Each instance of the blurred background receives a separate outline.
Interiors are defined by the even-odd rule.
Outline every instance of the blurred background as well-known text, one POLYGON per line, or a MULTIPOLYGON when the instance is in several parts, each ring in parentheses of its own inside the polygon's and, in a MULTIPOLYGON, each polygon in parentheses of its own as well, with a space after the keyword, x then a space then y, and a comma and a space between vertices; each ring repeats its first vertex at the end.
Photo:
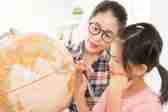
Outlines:
MULTIPOLYGON (((0 19, 1 17, 0 26, 0 33, 6 32, 7 31, 12 28, 20 32, 42 32, 55 37, 56 38, 57 38, 62 35, 61 32, 66 32, 67 29, 72 29, 81 23, 82 23, 83 20, 87 20, 89 16, 95 5, 101 1, 103 0, 4 0, 0 0, 1 4, 0 5, 0 19)), ((131 0, 116 0, 118 1, 124 5, 127 10, 129 14, 129 22, 127 23, 133 23, 137 21, 150 21, 152 16, 151 9, 151 5, 152 5, 150 0, 143 0, 139 1, 131 0)))

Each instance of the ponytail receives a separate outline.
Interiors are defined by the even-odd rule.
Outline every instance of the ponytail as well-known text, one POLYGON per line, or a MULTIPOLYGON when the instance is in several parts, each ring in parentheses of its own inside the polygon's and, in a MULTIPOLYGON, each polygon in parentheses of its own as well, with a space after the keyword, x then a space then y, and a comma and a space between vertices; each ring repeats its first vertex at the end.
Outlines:
POLYGON ((162 79, 161 88, 160 93, 161 91, 160 100, 163 105, 167 100, 168 102, 168 72, 163 66, 159 64, 157 67, 161 78, 162 79))

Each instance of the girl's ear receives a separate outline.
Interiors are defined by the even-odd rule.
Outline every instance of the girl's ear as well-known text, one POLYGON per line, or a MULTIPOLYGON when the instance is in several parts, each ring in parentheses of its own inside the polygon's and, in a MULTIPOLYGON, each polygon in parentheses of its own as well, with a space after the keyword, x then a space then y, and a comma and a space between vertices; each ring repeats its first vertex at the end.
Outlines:
POLYGON ((133 64, 129 65, 129 69, 128 67, 129 73, 130 71, 132 75, 133 73, 135 78, 136 77, 138 76, 139 77, 143 77, 147 70, 147 66, 144 64, 133 64))
POLYGON ((141 63, 142 69, 144 72, 145 73, 146 73, 148 69, 147 65, 143 64, 142 65, 141 63))
POLYGON ((148 68, 147 67, 145 64, 140 64, 139 66, 138 64, 137 70, 137 74, 138 76, 142 76, 146 73, 148 68))

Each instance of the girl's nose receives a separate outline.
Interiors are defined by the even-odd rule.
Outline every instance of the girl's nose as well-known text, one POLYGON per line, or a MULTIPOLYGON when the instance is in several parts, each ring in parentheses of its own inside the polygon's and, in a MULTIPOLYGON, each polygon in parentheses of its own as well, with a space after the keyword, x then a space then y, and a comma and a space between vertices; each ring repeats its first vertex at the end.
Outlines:
POLYGON ((101 39, 102 33, 100 33, 98 34, 93 36, 94 40, 96 41, 100 41, 101 39))

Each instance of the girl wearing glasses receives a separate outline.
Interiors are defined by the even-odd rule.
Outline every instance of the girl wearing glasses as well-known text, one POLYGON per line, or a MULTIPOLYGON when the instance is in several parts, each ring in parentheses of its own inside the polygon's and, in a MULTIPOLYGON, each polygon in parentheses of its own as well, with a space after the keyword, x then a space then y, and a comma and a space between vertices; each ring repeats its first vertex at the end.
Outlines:
MULTIPOLYGON (((85 97, 87 101, 87 104, 91 110, 108 85, 110 80, 109 67, 109 61, 111 57, 110 48, 111 44, 118 36, 124 27, 125 27, 127 19, 127 14, 123 6, 118 3, 114 1, 110 1, 106 0, 98 4, 90 17, 86 30, 86 36, 84 40, 80 43, 78 47, 74 48, 72 48, 70 52, 71 52, 74 58, 74 60, 76 64, 76 71, 75 71, 77 75, 72 75, 72 77, 81 77, 79 76, 84 73, 86 78, 87 76, 88 84, 87 88, 85 92, 85 97)), ((69 108, 70 112, 77 112, 76 104, 75 104, 73 95, 74 88, 75 89, 79 88, 78 85, 73 85, 73 78, 70 81, 69 85, 70 93, 69 97, 64 100, 61 109, 60 107, 56 107, 58 111, 61 110, 66 107, 69 106, 69 108)))

